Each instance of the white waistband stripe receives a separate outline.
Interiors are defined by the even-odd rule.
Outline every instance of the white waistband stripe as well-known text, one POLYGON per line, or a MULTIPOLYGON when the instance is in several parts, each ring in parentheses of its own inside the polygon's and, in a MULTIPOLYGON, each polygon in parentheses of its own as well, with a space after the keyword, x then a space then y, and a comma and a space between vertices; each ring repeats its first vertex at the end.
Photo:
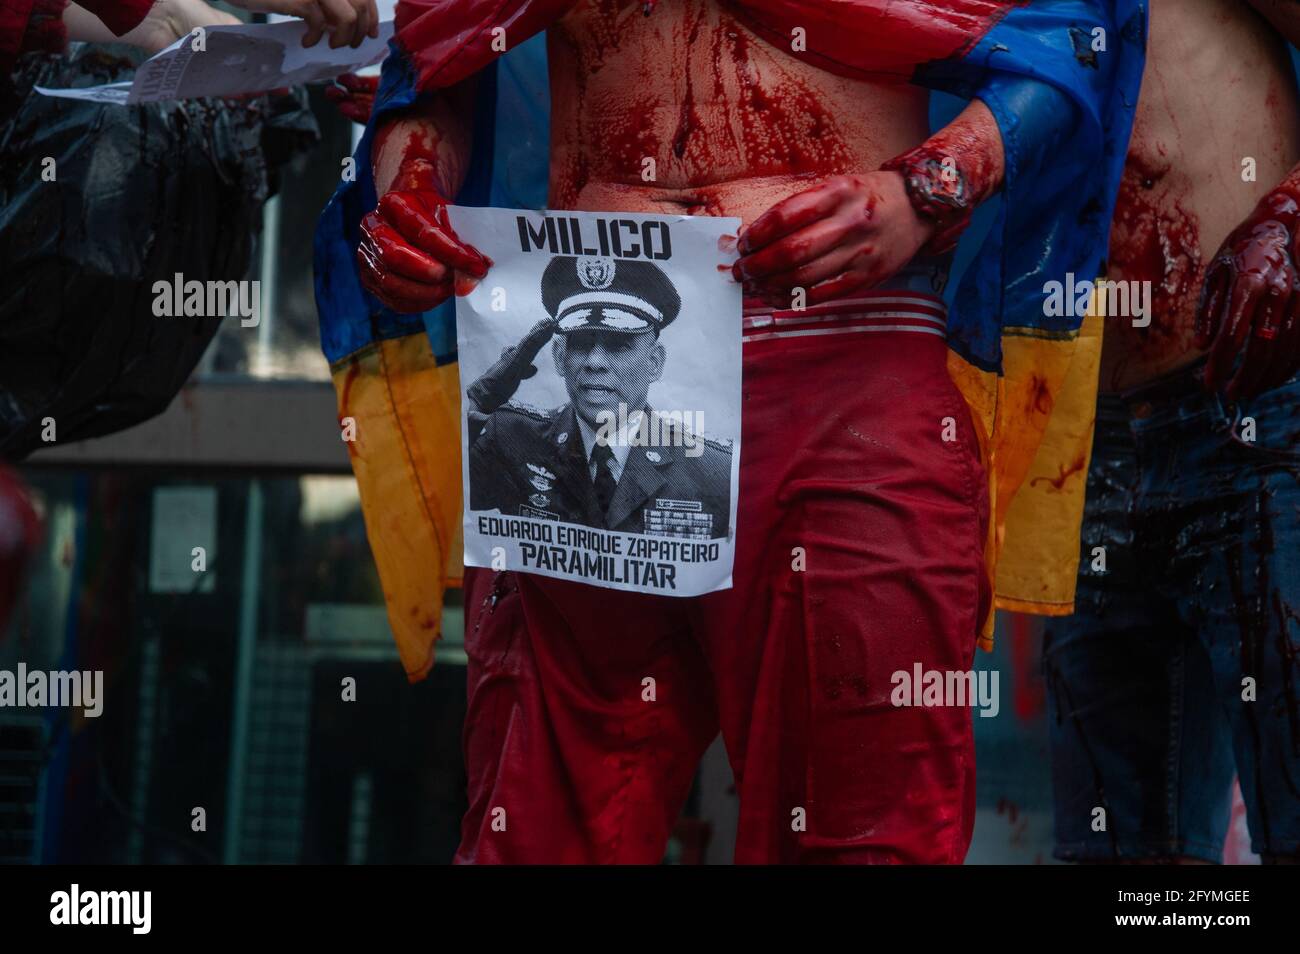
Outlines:
POLYGON ((862 325, 860 326, 843 326, 747 334, 742 337, 745 342, 784 338, 836 335, 855 333, 888 332, 909 332, 933 335, 946 340, 946 332, 937 328, 908 325, 862 325))
POLYGON ((946 338, 946 306, 941 298, 923 295, 900 295, 896 293, 844 300, 800 310, 746 309, 743 319, 744 341, 870 332, 905 332, 926 334, 946 338))
POLYGON ((808 316, 758 315, 743 318, 743 324, 746 329, 776 326, 797 326, 803 324, 830 323, 859 320, 900 320, 921 322, 942 329, 946 329, 946 320, 941 316, 921 312, 905 311, 884 311, 880 312, 856 312, 844 314, 808 316))

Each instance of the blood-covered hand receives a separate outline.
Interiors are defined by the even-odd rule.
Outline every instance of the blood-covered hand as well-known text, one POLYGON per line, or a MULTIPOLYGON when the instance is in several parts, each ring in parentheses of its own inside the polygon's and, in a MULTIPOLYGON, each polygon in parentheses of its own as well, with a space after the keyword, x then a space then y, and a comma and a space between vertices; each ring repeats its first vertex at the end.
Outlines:
POLYGON ((357 252, 362 286, 399 314, 427 311, 455 294, 466 295, 486 273, 492 262, 471 246, 461 241, 450 224, 446 209, 447 202, 437 186, 433 163, 425 158, 404 160, 389 190, 381 198, 376 209, 364 217, 361 224, 362 237, 357 252))
POLYGON ((1295 311, 1300 302, 1296 295, 1297 276, 1293 255, 1293 242, 1300 215, 1300 204, 1288 192, 1276 191, 1263 198, 1252 214, 1225 239, 1207 270, 1195 324, 1195 346, 1208 352, 1203 382, 1208 390, 1224 389, 1228 398, 1249 398, 1287 380, 1300 366, 1300 325, 1295 311), (1242 357, 1236 373, 1228 377, 1238 356, 1242 357))
POLYGON ((374 101, 380 78, 376 76, 361 76, 349 73, 344 73, 335 78, 335 85, 325 87, 325 95, 344 117, 363 126, 368 122, 373 109, 374 101))
POLYGON ((775 307, 790 308, 794 288, 806 289, 806 305, 818 304, 870 288, 898 272, 931 238, 935 226, 918 215, 908 197, 902 174, 892 171, 880 171, 859 175, 840 175, 828 179, 773 206, 739 234, 740 257, 733 268, 734 278, 744 283, 746 292, 764 299, 775 307))

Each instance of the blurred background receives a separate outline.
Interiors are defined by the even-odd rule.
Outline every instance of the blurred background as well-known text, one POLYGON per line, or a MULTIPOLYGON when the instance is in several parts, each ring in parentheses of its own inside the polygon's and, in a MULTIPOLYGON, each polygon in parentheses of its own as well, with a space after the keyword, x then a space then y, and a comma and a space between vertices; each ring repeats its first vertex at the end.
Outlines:
MULTIPOLYGON (((344 443, 337 428, 335 395, 320 347, 312 287, 311 234, 359 132, 315 87, 305 91, 321 140, 279 171, 278 190, 265 204, 248 277, 261 280, 265 312, 255 330, 224 320, 183 388, 161 415, 115 434, 39 449, 18 468, 45 527, 27 581, 0 641, 0 669, 103 669, 109 704, 97 720, 67 709, 0 709, 0 862, 12 864, 448 863, 456 848, 466 792, 460 738, 465 709, 462 609, 458 590, 448 596, 437 664, 425 683, 407 684, 393 644, 344 443), (197 544, 207 553, 207 573, 179 573, 197 544), (340 680, 355 677, 356 703, 337 706, 340 680), (207 831, 191 831, 192 812, 204 808, 207 831)), ((969 863, 1050 863, 1051 799, 1038 620, 1002 616, 994 653, 978 655, 977 666, 1001 672, 1001 717, 975 719, 978 759, 978 815, 969 863)), ((706 756, 664 862, 725 864, 731 860, 737 805, 726 755, 718 742, 706 756)), ((1239 802, 1226 861, 1248 862, 1239 802)))
MULTIPOLYGON (((450 592, 438 660, 426 682, 408 685, 393 645, 347 459, 333 426, 333 391, 307 374, 294 384, 200 375, 163 418, 103 441, 35 457, 23 471, 45 517, 46 535, 30 585, 0 649, 0 668, 103 669, 110 704, 98 719, 68 719, 66 709, 35 716, 0 709, 0 860, 9 863, 447 863, 455 851, 465 799, 460 734, 466 705, 460 593, 450 592), (207 542, 208 573, 172 579, 164 567, 188 564, 189 554, 166 552, 176 538, 207 542), (342 677, 356 678, 356 703, 337 705, 342 677), (206 808, 208 832, 190 832, 191 811, 206 808), (303 434, 314 417, 325 422, 315 446, 303 434)), ((979 808, 969 863, 1050 863, 1051 799, 1038 620, 1002 615, 995 652, 978 654, 977 667, 999 670, 1002 711, 997 718, 975 718, 979 808)), ((729 863, 738 807, 725 753, 718 742, 705 757, 665 862, 729 863)), ((1229 860, 1248 861, 1238 806, 1229 860)))

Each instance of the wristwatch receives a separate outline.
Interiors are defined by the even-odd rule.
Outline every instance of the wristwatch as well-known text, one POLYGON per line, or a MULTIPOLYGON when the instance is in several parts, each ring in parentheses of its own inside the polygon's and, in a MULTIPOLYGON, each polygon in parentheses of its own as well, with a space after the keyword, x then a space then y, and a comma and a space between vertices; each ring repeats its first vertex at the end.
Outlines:
POLYGON ((914 209, 920 217, 935 224, 935 232, 920 251, 928 255, 944 254, 954 248, 961 233, 969 224, 974 205, 968 181, 954 157, 939 152, 923 144, 884 163, 880 168, 885 171, 897 171, 903 175, 907 194, 914 209))

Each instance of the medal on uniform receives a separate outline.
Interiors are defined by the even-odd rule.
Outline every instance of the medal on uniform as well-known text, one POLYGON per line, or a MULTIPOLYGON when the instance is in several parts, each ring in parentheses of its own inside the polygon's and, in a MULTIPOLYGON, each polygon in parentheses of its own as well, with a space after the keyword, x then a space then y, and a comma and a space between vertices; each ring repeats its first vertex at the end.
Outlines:
MULTIPOLYGON (((539 496, 551 490, 556 476, 543 466, 532 463, 526 463, 527 469, 533 473, 528 479, 531 486, 539 492, 539 496)), ((545 503, 538 503, 534 501, 536 506, 545 506, 545 503)))

